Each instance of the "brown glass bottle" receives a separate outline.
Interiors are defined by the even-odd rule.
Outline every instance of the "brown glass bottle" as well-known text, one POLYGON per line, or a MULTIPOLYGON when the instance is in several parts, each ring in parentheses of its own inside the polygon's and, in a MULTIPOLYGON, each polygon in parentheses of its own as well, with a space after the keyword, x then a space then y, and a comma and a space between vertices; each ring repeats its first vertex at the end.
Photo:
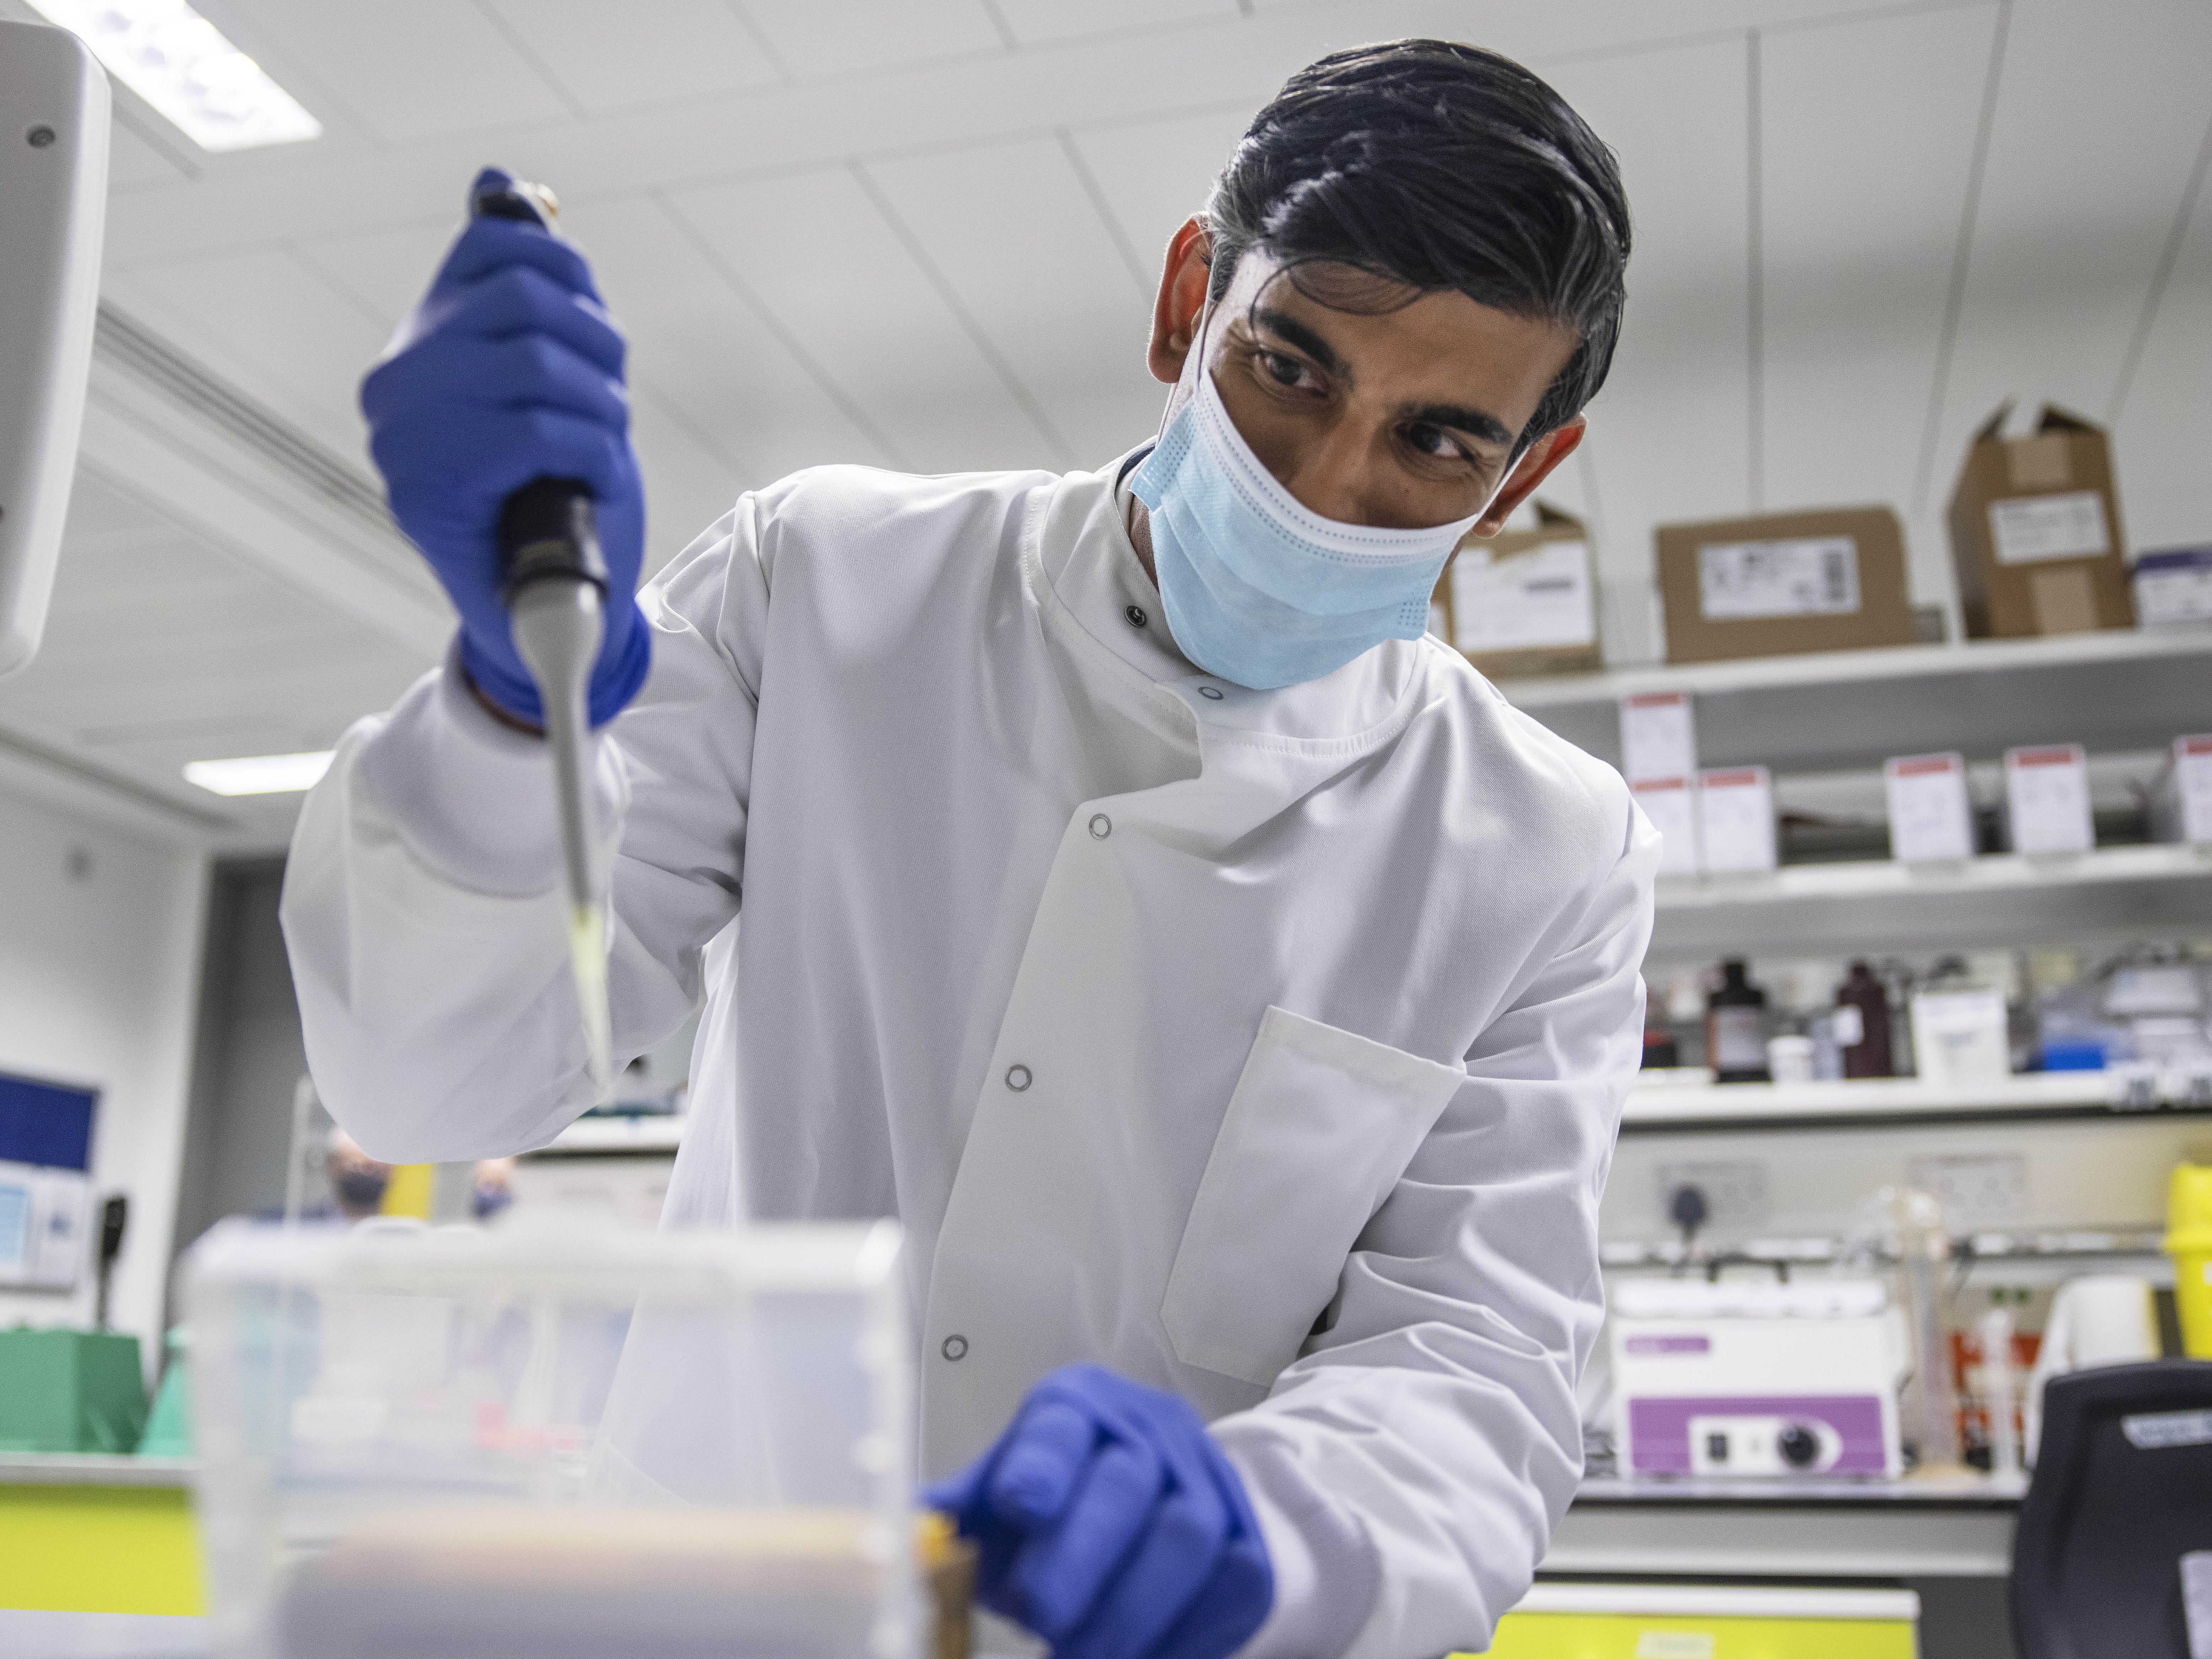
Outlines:
POLYGON ((1768 1021, 1766 993, 1748 983, 1745 961, 1731 958, 1722 963, 1723 984, 1709 995, 1706 1016, 1707 1064, 1713 1069, 1716 1082, 1725 1084, 1771 1081, 1766 1052, 1768 1021))
POLYGON ((1845 981, 1837 989, 1837 1009, 1855 1011, 1860 1031, 1860 1041, 1851 1044, 1840 1041, 1849 1030, 1838 1031, 1838 1042, 1845 1079, 1888 1078, 1893 1074, 1891 1039, 1891 1010, 1883 985, 1863 960, 1851 963, 1845 981))

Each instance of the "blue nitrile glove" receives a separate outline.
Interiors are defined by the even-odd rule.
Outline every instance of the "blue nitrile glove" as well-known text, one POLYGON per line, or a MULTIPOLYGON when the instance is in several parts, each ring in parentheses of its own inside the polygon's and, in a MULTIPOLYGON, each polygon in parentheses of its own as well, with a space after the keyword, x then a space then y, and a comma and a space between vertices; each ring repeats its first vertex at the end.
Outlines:
POLYGON ((1186 1401, 1091 1365, 1054 1371, 1034 1389, 1000 1443, 963 1473, 927 1491, 924 1501, 950 1514, 979 1547, 981 1603, 1048 1638, 1055 1659, 1221 1659, 1244 1644, 1265 1620, 1273 1601, 1273 1575, 1239 1474, 1186 1401))
MULTIPOLYGON (((500 589, 497 522, 506 496, 538 477, 577 477, 589 487, 609 575, 605 638, 589 690, 589 719, 595 726, 610 720, 637 693, 650 664, 650 637, 634 599, 643 554, 644 507, 641 480, 629 437, 629 409, 623 382, 626 343, 602 304, 586 262, 573 246, 531 224, 485 217, 472 222, 456 240, 427 294, 362 386, 361 402, 395 519, 429 561, 461 616, 461 661, 479 690, 511 714, 542 725, 538 689, 515 648, 500 589)), ((471 194, 513 183, 512 174, 486 168, 471 194)))

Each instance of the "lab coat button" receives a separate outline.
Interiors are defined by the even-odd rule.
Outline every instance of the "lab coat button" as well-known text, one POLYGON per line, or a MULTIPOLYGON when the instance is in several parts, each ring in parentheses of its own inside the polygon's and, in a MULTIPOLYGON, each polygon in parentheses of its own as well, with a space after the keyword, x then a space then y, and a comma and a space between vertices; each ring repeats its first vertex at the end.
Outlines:
POLYGON ((1125 608, 1125 617, 1133 627, 1142 629, 1147 626, 1148 616, 1143 608, 1133 604, 1125 608))
POLYGON ((1102 812, 1092 816, 1089 821, 1089 832, 1093 838, 1102 840, 1107 838, 1112 833, 1112 823, 1110 817, 1102 812))
POLYGON ((967 1339, 963 1335, 954 1334, 947 1337, 941 1346, 940 1352, 946 1360, 956 1362, 965 1357, 969 1348, 967 1339))
POLYGON ((1224 699, 1224 694, 1219 688, 1210 685, 1202 685, 1198 688, 1199 695, 1212 701, 1220 701, 1224 699))
POLYGON ((1006 1085, 1011 1090, 1017 1092, 1024 1091, 1030 1087, 1033 1079, 1030 1069, 1024 1065, 1016 1064, 1009 1068, 1005 1076, 1006 1085))

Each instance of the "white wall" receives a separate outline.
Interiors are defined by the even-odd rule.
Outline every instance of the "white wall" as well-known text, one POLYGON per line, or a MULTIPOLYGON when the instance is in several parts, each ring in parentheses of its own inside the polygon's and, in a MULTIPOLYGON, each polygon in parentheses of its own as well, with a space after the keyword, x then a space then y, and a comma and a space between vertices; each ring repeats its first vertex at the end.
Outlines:
MULTIPOLYGON (((130 1196, 130 1224, 114 1279, 110 1319, 115 1328, 138 1335, 149 1364, 156 1358, 196 1016, 206 869, 203 853, 137 838, 47 807, 0 798, 0 1070, 98 1088, 92 1175, 94 1196, 120 1190, 130 1196)), ((89 1324, 94 1302, 89 1263, 76 1294, 0 1292, 0 1326, 89 1324)))

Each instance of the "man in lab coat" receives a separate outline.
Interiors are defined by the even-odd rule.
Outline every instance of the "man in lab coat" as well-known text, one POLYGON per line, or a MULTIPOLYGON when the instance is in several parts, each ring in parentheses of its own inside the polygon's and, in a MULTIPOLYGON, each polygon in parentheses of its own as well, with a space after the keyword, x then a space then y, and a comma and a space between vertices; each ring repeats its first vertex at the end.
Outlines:
MULTIPOLYGON (((331 1109, 380 1157, 472 1160, 543 1144, 589 1103, 535 700, 493 588, 497 504, 532 476, 582 477, 594 494, 617 600, 592 690, 599 823, 613 848, 612 1012, 620 1049, 652 1046, 706 996, 667 1225, 895 1215, 905 1224, 925 1476, 982 1547, 984 1599, 1071 1656, 1404 1659, 1474 1646, 1524 1590, 1581 1470, 1575 1383, 1601 1318, 1595 1210, 1638 1044, 1656 841, 1616 775, 1520 714, 1425 629, 1428 592, 1462 534, 1490 535, 1576 446, 1617 335, 1629 224, 1611 155, 1547 86, 1493 54, 1419 40, 1338 53, 1292 77, 1167 252, 1148 361, 1172 390, 1160 440, 1088 472, 910 477, 825 466, 744 495, 627 606, 643 538, 617 335, 576 251, 531 227, 487 220, 467 229, 363 394, 395 511, 455 598, 463 628, 447 664, 348 735, 298 826, 283 911, 314 1073, 331 1109)), ((683 1443, 631 1449, 640 1477, 684 1493, 683 1443)))

